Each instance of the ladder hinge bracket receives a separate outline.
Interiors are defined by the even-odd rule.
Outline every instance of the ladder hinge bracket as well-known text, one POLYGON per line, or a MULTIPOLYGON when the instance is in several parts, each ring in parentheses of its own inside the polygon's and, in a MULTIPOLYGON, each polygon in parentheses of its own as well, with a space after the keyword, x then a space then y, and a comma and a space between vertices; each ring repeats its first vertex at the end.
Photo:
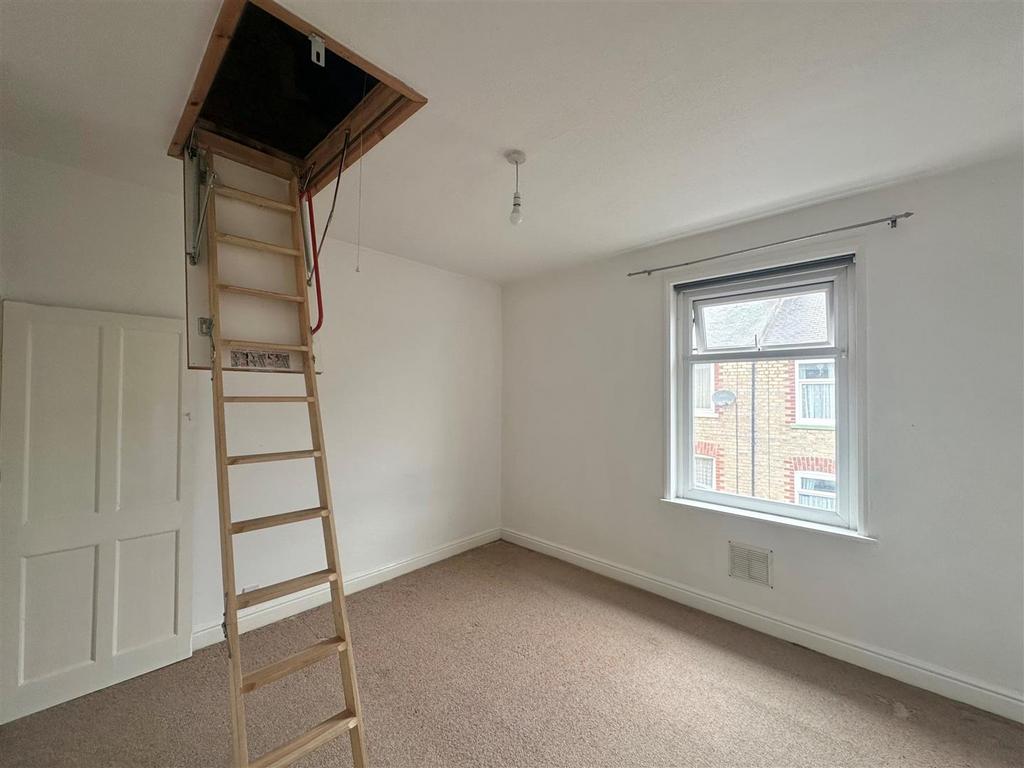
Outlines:
POLYGON ((201 240, 208 207, 216 182, 217 177, 216 172, 205 164, 201 155, 197 170, 197 197, 200 190, 205 190, 201 201, 197 200, 197 221, 192 236, 191 249, 187 251, 188 262, 192 266, 197 266, 200 260, 201 240))

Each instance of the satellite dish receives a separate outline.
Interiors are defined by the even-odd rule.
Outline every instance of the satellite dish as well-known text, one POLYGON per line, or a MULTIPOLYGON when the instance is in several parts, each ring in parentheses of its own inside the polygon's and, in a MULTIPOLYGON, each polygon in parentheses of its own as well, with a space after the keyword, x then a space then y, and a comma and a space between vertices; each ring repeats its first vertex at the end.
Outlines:
POLYGON ((715 406, 727 406, 733 404, 736 399, 736 394, 729 390, 717 390, 712 395, 712 401, 715 406))

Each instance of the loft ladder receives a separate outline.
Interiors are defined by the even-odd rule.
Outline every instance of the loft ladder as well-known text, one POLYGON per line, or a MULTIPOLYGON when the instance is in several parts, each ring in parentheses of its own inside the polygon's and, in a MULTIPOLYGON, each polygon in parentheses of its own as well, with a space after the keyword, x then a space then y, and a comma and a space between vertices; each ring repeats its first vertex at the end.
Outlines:
MULTIPOLYGON (((229 655, 229 695, 233 737, 232 747, 233 765, 239 768, 282 768, 347 732, 349 736, 355 768, 365 768, 366 760, 360 704, 343 589, 315 369, 303 248, 299 186, 294 173, 288 177, 289 200, 285 202, 215 183, 208 200, 206 216, 210 316, 212 320, 212 382, 224 606, 224 629, 229 655), (342 711, 257 759, 249 759, 244 695, 334 655, 339 659, 344 703, 342 711), (237 611, 321 584, 329 584, 335 635, 303 650, 250 672, 242 672, 237 611), (320 518, 327 565, 326 569, 242 593, 235 591, 234 537, 245 533, 320 518), (234 522, 231 514, 230 467, 238 465, 312 458, 319 495, 319 506, 234 522), (307 405, 312 448, 308 450, 242 455, 229 455, 226 434, 226 405, 275 403, 300 402, 307 405), (295 353, 301 356, 306 395, 229 396, 224 393, 225 356, 231 349, 295 353), (297 345, 225 338, 221 334, 220 294, 240 294, 264 300, 286 302, 295 305, 300 340, 297 345), (222 243, 272 253, 295 262, 295 293, 277 292, 221 282, 217 247, 222 243), (261 208, 291 215, 291 247, 281 246, 217 230, 216 198, 229 198, 261 208)), ((207 154, 207 166, 213 171, 216 155, 211 149, 207 154)))

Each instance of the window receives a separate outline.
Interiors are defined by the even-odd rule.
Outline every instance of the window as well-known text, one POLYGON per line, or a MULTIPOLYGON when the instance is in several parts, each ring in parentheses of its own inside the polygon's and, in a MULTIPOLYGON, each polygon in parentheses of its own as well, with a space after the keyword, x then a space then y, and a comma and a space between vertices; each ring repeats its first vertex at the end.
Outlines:
POLYGON ((698 364, 694 366, 693 383, 693 407, 695 416, 715 416, 716 414, 712 399, 714 388, 714 364, 698 364))
POLYGON ((796 374, 795 379, 797 390, 796 422, 801 424, 833 427, 835 422, 835 366, 833 360, 796 361, 796 374))
POLYGON ((854 466, 856 451, 850 415, 854 410, 851 383, 852 255, 806 264, 675 285, 675 331, 673 475, 673 495, 678 498, 846 528, 858 528, 854 466), (717 445, 717 456, 707 456, 704 445, 717 445))
POLYGON ((714 489, 715 485, 715 461, 714 457, 696 455, 694 458, 694 487, 704 489, 714 489))
POLYGON ((794 501, 801 506, 831 511, 835 511, 836 503, 836 484, 835 475, 815 472, 796 472, 794 480, 795 497, 794 501))

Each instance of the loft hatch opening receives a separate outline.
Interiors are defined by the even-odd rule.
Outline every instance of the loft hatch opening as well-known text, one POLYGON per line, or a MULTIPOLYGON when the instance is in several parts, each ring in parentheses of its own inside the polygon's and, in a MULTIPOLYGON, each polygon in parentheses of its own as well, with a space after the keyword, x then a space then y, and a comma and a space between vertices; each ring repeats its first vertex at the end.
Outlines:
POLYGON ((224 0, 194 84, 168 151, 178 158, 196 135, 206 144, 216 143, 221 149, 232 149, 239 159, 259 160, 260 155, 291 168, 314 194, 336 176, 347 132, 350 146, 345 155, 346 168, 426 103, 424 96, 271 0, 224 0))
POLYGON ((199 115, 199 126, 257 148, 268 147, 296 158, 305 157, 346 117, 350 114, 377 83, 377 79, 328 49, 322 66, 313 60, 311 38, 251 3, 244 10, 199 115))

